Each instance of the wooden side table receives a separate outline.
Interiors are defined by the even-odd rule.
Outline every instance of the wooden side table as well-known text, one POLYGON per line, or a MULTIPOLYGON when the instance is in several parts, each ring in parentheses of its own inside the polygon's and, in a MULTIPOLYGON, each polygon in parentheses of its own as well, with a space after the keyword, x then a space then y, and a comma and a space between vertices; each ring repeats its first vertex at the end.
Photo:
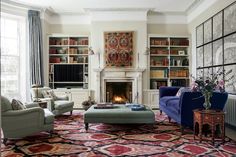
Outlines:
MULTIPOLYGON (((216 135, 224 142, 225 138, 225 127, 224 122, 225 114, 223 111, 219 110, 203 110, 197 109, 193 111, 194 113, 194 141, 197 134, 198 138, 199 136, 200 142, 203 140, 207 140, 207 138, 202 139, 203 134, 203 126, 207 125, 210 127, 211 133, 211 141, 214 146, 214 142, 217 136, 216 135), (219 131, 219 136, 218 134, 219 131)), ((207 133, 204 135, 207 136, 207 133)), ((204 130, 204 131, 208 132, 206 131, 208 130, 204 130)))

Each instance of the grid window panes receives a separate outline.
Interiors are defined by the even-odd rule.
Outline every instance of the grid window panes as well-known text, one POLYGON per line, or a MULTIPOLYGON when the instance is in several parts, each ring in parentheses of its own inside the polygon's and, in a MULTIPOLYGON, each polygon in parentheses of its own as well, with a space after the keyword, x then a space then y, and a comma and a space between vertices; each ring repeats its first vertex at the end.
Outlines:
POLYGON ((21 18, 14 17, 5 15, 1 17, 1 94, 9 98, 25 99, 25 95, 24 89, 21 89, 22 85, 25 84, 21 81, 26 78, 22 76, 22 70, 20 70, 24 67, 22 65, 25 60, 24 58, 25 56, 25 51, 24 47, 25 43, 25 31, 21 31, 25 29, 24 20, 21 18))
POLYGON ((225 88, 228 93, 236 93, 236 73, 235 69, 236 65, 236 25, 234 20, 236 16, 235 12, 236 8, 236 2, 233 3, 201 24, 196 28, 196 49, 197 73, 204 77, 206 80, 206 76, 209 74, 208 71, 213 71, 214 75, 219 70, 225 73, 218 79, 224 79, 226 83, 226 88, 225 88), (232 72, 229 74, 227 73, 232 72))

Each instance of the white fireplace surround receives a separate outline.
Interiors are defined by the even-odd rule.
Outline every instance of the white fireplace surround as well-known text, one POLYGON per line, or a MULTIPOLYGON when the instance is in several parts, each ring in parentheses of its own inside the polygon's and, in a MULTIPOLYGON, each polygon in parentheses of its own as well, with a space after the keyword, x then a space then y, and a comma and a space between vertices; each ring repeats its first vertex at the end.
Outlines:
POLYGON ((136 103, 142 103, 142 83, 143 73, 145 69, 137 68, 138 69, 132 68, 106 68, 102 69, 100 68, 98 69, 94 69, 94 70, 96 73, 97 86, 96 87, 96 94, 95 96, 97 100, 97 102, 104 102, 104 101, 106 97, 106 83, 109 82, 132 82, 132 100, 136 103))

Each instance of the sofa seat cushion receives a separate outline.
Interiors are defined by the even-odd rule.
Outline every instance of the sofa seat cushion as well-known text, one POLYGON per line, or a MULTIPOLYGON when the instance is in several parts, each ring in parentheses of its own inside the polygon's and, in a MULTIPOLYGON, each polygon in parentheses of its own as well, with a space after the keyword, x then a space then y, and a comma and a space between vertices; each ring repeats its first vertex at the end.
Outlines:
POLYGON ((75 102, 63 100, 57 100, 59 101, 54 101, 55 106, 54 106, 56 110, 60 110, 65 108, 69 108, 73 107, 74 103, 75 102))
POLYGON ((54 114, 50 111, 48 109, 44 109, 45 119, 45 124, 52 124, 54 121, 54 114))
POLYGON ((180 107, 179 103, 180 99, 178 96, 164 96, 166 97, 162 97, 160 100, 160 104, 164 107, 169 109, 167 110, 169 110, 173 113, 178 115, 179 113, 180 115, 180 107))
POLYGON ((160 103, 167 105, 168 105, 170 101, 174 100, 178 100, 181 99, 177 96, 165 96, 161 98, 160 99, 160 103))

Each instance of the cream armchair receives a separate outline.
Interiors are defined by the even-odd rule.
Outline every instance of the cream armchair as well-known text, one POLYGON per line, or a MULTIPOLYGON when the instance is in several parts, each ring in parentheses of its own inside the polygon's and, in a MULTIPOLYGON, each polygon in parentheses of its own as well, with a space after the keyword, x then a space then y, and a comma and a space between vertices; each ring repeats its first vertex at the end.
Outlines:
POLYGON ((47 131, 51 133, 54 127, 54 115, 47 109, 43 109, 36 104, 38 103, 26 104, 26 109, 18 110, 13 110, 11 103, 8 99, 2 96, 1 97, 1 111, 2 129, 4 138, 3 139, 3 143, 6 144, 8 138, 21 138, 27 136, 43 131, 47 131))
POLYGON ((75 102, 69 101, 69 100, 68 96, 56 96, 53 98, 46 98, 43 96, 43 92, 45 91, 49 91, 52 89, 48 87, 40 87, 38 88, 31 88, 31 94, 33 101, 37 100, 37 99, 41 101, 46 101, 47 103, 47 107, 54 115, 58 115, 62 114, 66 112, 70 112, 70 114, 72 114, 74 103, 75 102))

